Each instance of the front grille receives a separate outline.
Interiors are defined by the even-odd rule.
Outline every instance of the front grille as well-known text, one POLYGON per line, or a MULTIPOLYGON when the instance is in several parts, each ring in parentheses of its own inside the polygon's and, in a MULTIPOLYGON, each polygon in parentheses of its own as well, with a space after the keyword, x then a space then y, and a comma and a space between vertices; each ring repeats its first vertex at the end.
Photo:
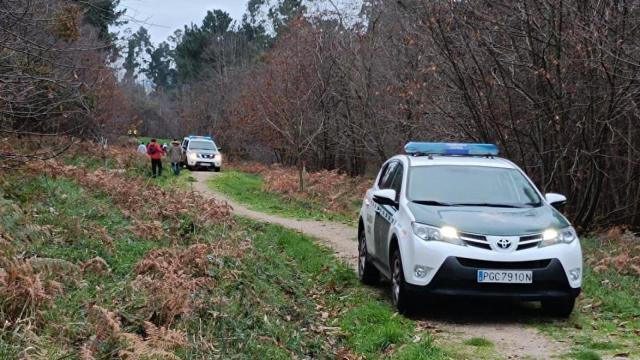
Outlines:
MULTIPOLYGON (((486 237, 486 236, 468 233, 460 233, 460 237, 466 246, 471 246, 488 250, 492 250, 492 249, 486 237)), ((520 237, 518 245, 516 251, 537 247, 542 240, 542 234, 534 234, 520 237)))
POLYGON ((529 261, 511 262, 489 261, 480 260, 456 257, 461 266, 472 268, 485 269, 508 270, 513 270, 520 269, 524 270, 535 269, 544 269, 550 264, 551 260, 549 259, 529 261))
POLYGON ((539 244, 543 239, 542 234, 533 234, 535 235, 522 236, 519 240, 519 244, 517 250, 522 250, 537 247, 539 244))
POLYGON ((491 250, 491 247, 487 240, 485 236, 467 233, 461 233, 460 236, 461 239, 466 245, 491 250))

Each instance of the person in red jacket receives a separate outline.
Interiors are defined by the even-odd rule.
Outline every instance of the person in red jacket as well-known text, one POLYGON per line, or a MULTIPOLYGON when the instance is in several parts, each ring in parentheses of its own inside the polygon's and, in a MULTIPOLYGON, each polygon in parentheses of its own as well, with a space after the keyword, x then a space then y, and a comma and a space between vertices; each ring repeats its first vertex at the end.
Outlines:
POLYGON ((156 139, 151 139, 151 141, 147 147, 147 155, 150 157, 151 161, 152 175, 154 179, 158 176, 161 176, 162 172, 162 162, 161 160, 164 153, 162 149, 158 143, 156 139))

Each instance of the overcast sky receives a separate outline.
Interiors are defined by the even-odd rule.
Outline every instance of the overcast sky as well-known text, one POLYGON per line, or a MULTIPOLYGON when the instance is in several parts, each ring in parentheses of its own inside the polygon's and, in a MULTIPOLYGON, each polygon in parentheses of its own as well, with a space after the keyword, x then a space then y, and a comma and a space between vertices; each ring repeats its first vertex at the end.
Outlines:
POLYGON ((177 29, 182 29, 184 25, 192 23, 200 24, 206 14, 207 10, 220 9, 227 12, 235 19, 240 22, 245 11, 248 0, 121 0, 121 7, 127 9, 125 19, 130 22, 121 29, 131 28, 134 32, 141 26, 145 27, 149 30, 152 40, 156 44, 165 40, 177 29))

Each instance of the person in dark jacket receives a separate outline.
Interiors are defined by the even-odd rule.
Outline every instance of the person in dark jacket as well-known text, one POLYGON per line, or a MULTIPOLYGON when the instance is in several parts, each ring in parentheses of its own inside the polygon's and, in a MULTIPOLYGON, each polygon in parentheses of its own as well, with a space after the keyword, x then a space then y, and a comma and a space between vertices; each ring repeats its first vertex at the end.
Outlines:
POLYGON ((180 164, 182 160, 183 150, 178 140, 174 139, 171 144, 168 150, 168 155, 171 162, 172 169, 175 175, 179 176, 181 168, 180 164))
POLYGON ((162 157, 164 152, 158 143, 156 139, 151 139, 151 141, 147 147, 147 154, 151 160, 152 174, 153 178, 158 177, 156 176, 161 176, 162 172, 162 157))

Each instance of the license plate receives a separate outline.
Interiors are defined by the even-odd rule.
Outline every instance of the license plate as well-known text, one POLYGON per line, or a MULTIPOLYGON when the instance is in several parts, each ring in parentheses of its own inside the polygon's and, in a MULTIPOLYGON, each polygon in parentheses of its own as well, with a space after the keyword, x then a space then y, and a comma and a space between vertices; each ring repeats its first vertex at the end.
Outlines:
POLYGON ((477 283, 505 283, 528 284, 532 283, 532 271, 523 271, 501 270, 477 270, 477 283))
POLYGON ((208 167, 212 165, 209 163, 200 163, 201 167, 202 166, 208 167))

